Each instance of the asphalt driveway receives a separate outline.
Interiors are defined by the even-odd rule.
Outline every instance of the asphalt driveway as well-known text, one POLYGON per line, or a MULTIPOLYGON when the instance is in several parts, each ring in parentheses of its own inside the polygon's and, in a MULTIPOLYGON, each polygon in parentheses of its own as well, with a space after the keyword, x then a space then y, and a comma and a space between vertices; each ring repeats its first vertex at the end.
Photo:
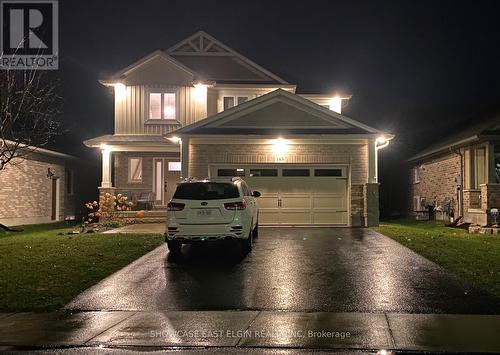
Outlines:
POLYGON ((450 313, 500 314, 500 300, 455 278, 438 266, 392 240, 369 229, 329 228, 261 228, 259 237, 252 252, 245 257, 241 258, 238 244, 214 245, 206 247, 183 246, 183 258, 173 260, 164 246, 160 247, 89 289, 72 301, 66 308, 77 310, 267 310, 347 312, 450 313))

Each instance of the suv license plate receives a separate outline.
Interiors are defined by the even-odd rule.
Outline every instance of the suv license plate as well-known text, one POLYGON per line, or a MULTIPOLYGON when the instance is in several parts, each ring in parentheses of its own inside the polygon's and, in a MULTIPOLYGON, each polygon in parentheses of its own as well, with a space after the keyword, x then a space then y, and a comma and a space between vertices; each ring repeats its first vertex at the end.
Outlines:
POLYGON ((202 209, 197 211, 197 215, 201 217, 206 216, 210 216, 212 215, 212 211, 207 209, 206 210, 202 209))

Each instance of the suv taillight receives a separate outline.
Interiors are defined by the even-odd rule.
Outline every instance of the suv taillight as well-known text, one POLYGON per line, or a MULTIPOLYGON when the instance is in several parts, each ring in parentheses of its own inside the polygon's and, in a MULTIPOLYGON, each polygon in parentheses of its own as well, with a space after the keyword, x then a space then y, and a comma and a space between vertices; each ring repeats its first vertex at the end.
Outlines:
POLYGON ((246 207, 246 203, 243 199, 243 201, 227 203, 224 203, 224 206, 226 210, 245 210, 246 207))
POLYGON ((167 211, 182 211, 184 209, 185 205, 186 204, 181 203, 171 202, 169 202, 167 206, 167 211))

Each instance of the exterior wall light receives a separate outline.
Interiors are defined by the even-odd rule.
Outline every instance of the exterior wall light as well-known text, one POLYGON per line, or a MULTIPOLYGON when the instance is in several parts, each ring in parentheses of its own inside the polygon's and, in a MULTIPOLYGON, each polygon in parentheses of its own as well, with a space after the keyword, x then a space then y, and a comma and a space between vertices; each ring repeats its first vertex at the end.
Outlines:
POLYGON ((196 102, 201 103, 206 103, 207 97, 207 85, 206 85, 202 83, 197 83, 193 85, 194 87, 194 98, 196 102))
POLYGON ((103 151, 109 151, 109 148, 107 144, 103 143, 101 144, 100 145, 100 149, 103 151))
POLYGON ((329 105, 330 110, 331 110, 340 114, 341 114, 342 100, 342 98, 338 96, 333 96, 335 97, 330 98, 329 105))
POLYGON ((115 100, 118 101, 124 101, 127 96, 127 87, 122 83, 116 83, 114 84, 113 84, 115 92, 115 100))
POLYGON ((378 150, 387 147, 389 144, 389 139, 388 139, 385 137, 381 136, 381 137, 376 138, 376 149, 378 150))
POLYGON ((280 137, 272 141, 272 148, 274 155, 275 153, 276 161, 280 162, 285 160, 285 156, 288 151, 289 147, 289 143, 287 140, 280 137))
POLYGON ((175 144, 180 144, 182 140, 180 139, 182 138, 175 136, 171 136, 173 137, 169 137, 168 140, 175 144))

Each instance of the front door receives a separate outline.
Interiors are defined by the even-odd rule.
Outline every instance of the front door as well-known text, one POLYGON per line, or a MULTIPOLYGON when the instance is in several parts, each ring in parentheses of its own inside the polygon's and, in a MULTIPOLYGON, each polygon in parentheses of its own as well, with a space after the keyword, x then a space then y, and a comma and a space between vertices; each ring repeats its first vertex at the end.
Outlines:
POLYGON ((162 158, 156 158, 154 161, 154 174, 153 189, 155 196, 155 205, 166 205, 172 197, 175 191, 177 184, 180 179, 180 162, 162 158))

